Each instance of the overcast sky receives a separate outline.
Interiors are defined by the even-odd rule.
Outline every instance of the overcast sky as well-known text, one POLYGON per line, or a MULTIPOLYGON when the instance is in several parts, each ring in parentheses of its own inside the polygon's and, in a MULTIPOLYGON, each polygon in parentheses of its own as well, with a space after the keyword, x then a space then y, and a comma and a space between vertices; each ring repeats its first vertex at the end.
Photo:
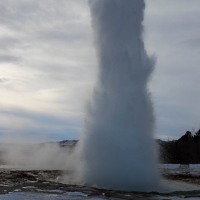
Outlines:
MULTIPOLYGON (((5 0, 0 0, 0 127, 0 141, 6 141, 25 140, 29 139, 43 141, 49 140, 78 139, 83 121, 85 102, 90 98, 92 89, 95 82, 97 67, 93 45, 89 9, 86 0, 5 0)), ((165 139, 178 138, 188 130, 195 131, 200 128, 200 89, 199 85, 200 71, 200 0, 147 0, 144 23, 145 29, 144 38, 146 48, 149 54, 155 56, 157 60, 152 79, 149 85, 155 109, 156 123, 155 137, 165 139)))

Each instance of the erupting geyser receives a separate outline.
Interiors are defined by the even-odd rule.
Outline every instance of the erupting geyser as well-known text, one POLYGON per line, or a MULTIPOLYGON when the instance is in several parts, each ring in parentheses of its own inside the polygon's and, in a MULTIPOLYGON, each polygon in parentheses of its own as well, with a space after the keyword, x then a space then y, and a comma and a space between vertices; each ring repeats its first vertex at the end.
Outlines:
POLYGON ((159 177, 156 166, 157 159, 153 137, 154 127, 154 120, 152 104, 147 87, 148 80, 153 68, 154 62, 148 57, 144 47, 142 35, 143 31, 143 25, 144 9, 145 5, 144 0, 90 0, 89 3, 92 19, 99 70, 99 75, 93 98, 88 105, 83 133, 78 147, 81 161, 80 168, 80 178, 83 183, 90 185, 94 185, 105 188, 125 190, 141 190, 146 191, 154 189, 157 185, 159 177))

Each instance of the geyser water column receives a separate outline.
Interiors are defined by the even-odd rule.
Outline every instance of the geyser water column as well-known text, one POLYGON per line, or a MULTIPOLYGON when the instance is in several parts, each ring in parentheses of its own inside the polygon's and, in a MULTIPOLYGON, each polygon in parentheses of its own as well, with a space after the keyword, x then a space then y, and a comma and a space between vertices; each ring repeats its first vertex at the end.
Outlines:
POLYGON ((143 0, 90 0, 89 4, 91 12, 92 24, 98 61, 99 73, 97 84, 94 93, 93 98, 88 105, 83 133, 78 147, 81 161, 80 168, 80 178, 83 183, 100 187, 124 190, 152 190, 157 186, 158 180, 158 175, 156 165, 156 154, 153 136, 154 128, 154 119, 152 105, 149 93, 147 87, 147 82, 152 71, 154 62, 147 56, 142 39, 144 10, 145 4, 143 0))

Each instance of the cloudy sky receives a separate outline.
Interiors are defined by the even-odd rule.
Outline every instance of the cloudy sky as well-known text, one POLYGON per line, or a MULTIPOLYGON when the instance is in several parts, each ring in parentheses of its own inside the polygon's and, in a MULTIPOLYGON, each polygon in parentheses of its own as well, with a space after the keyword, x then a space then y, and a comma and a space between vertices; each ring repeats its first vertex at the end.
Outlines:
MULTIPOLYGON (((0 127, 0 141, 6 141, 27 140, 40 141, 70 139, 78 139, 83 121, 85 102, 90 98, 96 75, 97 67, 92 38, 92 32, 90 24, 90 15, 87 0, 7 0, 0 0, 0 127)), ((200 129, 200 111, 199 107, 200 97, 199 79, 200 75, 200 0, 147 0, 144 25, 145 29, 144 37, 146 48, 149 54, 156 57, 157 61, 150 85, 155 110, 156 122, 156 128, 155 137, 165 139, 178 138, 187 130, 193 131, 200 129)))

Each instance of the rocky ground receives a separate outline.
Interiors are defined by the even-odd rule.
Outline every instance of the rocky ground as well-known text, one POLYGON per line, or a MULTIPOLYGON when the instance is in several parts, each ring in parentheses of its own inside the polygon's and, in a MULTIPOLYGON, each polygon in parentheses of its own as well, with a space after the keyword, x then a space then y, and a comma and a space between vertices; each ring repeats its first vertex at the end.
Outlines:
MULTIPOLYGON (((28 193, 35 194, 43 194, 65 195, 70 195, 74 196, 71 199, 163 199, 167 200, 171 199, 190 198, 200 199, 200 190, 182 191, 176 191, 164 193, 153 192, 149 193, 135 192, 124 192, 120 191, 106 190, 95 188, 83 186, 71 185, 64 184, 58 182, 62 176, 66 172, 57 170, 29 170, 21 171, 23 170, 4 169, 0 169, 0 199, 4 199, 5 194, 11 194, 11 193, 20 195, 28 193)), ((189 174, 178 174, 180 175, 169 173, 167 174, 165 169, 164 176, 168 179, 176 180, 181 181, 185 181, 191 183, 200 184, 200 177, 195 177, 189 174)), ((62 199, 68 199, 67 197, 62 199)))
POLYGON ((184 174, 164 174, 163 177, 167 179, 178 181, 181 181, 193 184, 196 184, 200 186, 200 175, 184 174))
POLYGON ((32 170, 28 171, 16 170, 0 169, 0 194, 5 194, 13 192, 30 192, 62 194, 63 193, 77 194, 81 194, 81 196, 94 197, 99 197, 107 199, 112 197, 113 198, 132 199, 132 195, 139 198, 143 196, 151 198, 152 194, 148 194, 134 193, 121 192, 119 191, 105 190, 89 187, 84 186, 70 185, 56 182, 62 175, 65 171, 51 170, 32 170))

